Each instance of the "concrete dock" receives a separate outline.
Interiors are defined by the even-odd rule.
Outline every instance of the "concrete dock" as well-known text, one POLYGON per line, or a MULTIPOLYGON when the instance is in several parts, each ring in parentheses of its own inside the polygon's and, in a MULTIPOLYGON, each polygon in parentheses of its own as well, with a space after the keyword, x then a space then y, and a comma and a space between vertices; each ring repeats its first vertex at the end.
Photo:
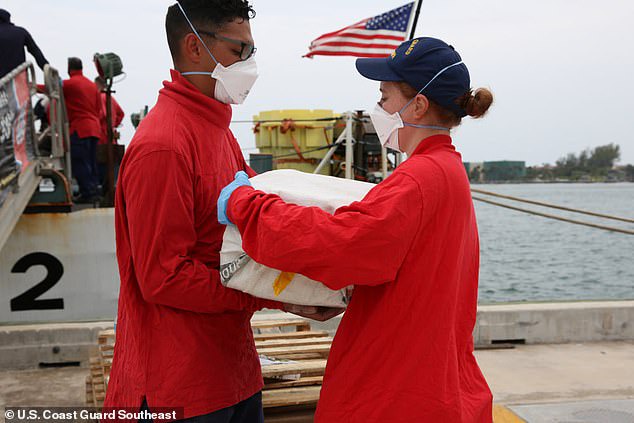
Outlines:
MULTIPOLYGON (((481 348, 495 348, 502 344, 512 344, 512 349, 478 349, 475 354, 494 395, 496 423, 546 423, 555 422, 578 423, 634 423, 634 301, 497 305, 479 307, 474 339, 481 348)), ((89 372, 86 362, 99 330, 112 326, 112 322, 0 326, 0 411, 6 406, 84 406, 85 379, 89 372), (75 365, 70 367, 41 368, 48 365, 75 365)), ((339 317, 323 323, 311 322, 311 328, 334 333, 340 321, 339 317)), ((277 319, 292 316, 278 313, 257 313, 255 320, 277 319)), ((0 423, 6 421, 0 412, 0 423)))
MULTIPOLYGON (((634 422, 634 341, 550 345, 520 345, 513 349, 476 351, 477 359, 494 394, 495 403, 504 406, 511 413, 504 417, 498 408, 496 423, 527 421, 531 423, 551 422, 602 423, 634 422), (567 411, 583 415, 585 409, 587 415, 597 417, 591 420, 563 418, 567 411)), ((84 384, 88 369, 80 367, 0 371, 0 408, 11 406, 83 406, 85 391, 84 384)), ((0 423, 4 422, 4 416, 0 416, 0 423)))

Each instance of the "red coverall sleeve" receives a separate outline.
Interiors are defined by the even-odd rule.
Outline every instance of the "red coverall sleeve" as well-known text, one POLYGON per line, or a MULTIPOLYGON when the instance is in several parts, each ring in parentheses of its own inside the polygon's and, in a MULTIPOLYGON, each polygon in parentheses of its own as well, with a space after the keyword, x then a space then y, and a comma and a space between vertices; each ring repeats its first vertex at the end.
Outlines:
POLYGON ((241 187, 234 192, 229 201, 228 212, 230 220, 236 224, 242 236, 244 250, 253 260, 270 267, 284 271, 298 273, 323 283, 331 289, 340 289, 349 285, 377 285, 394 280, 420 226, 423 205, 421 193, 417 183, 409 175, 395 174, 376 187, 361 201, 339 208, 333 216, 317 207, 304 207, 285 203, 279 196, 254 190, 249 187, 241 187))
POLYGON ((193 258, 191 254, 197 239, 194 222, 194 177, 183 157, 172 151, 156 151, 130 163, 124 180, 125 210, 128 222, 132 255, 137 277, 143 297, 149 302, 200 313, 217 313, 231 311, 256 311, 263 308, 281 308, 281 302, 262 300, 236 290, 223 287, 218 270, 209 268, 202 262, 193 258))

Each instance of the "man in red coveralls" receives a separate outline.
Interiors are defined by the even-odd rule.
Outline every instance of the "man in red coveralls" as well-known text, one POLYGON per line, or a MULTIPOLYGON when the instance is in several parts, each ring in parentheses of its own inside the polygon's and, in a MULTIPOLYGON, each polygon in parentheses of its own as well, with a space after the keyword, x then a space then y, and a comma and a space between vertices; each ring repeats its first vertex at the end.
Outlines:
POLYGON ((329 357, 315 419, 318 423, 440 423, 492 423, 492 395, 474 357, 472 333, 476 318, 479 258, 479 241, 469 182, 460 155, 452 144, 450 129, 459 125, 463 116, 482 117, 492 103, 492 94, 486 89, 471 90, 469 73, 458 53, 443 41, 432 38, 419 38, 403 43, 389 58, 357 59, 357 68, 363 76, 381 82, 381 98, 370 118, 383 145, 407 153, 409 158, 362 200, 340 208, 332 216, 318 208, 287 204, 278 196, 254 190, 242 172, 219 196, 219 222, 235 224, 241 233, 245 252, 255 261, 280 270, 300 273, 335 290, 354 283, 354 294, 338 329, 329 357), (282 250, 294 251, 292 255, 278 254, 282 250))
POLYGON ((122 161, 116 195, 115 218, 117 256, 121 281, 114 360, 104 405, 106 409, 125 407, 146 411, 163 407, 185 409, 182 418, 197 422, 252 423, 263 422, 261 398, 263 380, 250 324, 253 312, 264 308, 281 309, 282 303, 257 298, 222 286, 219 275, 220 251, 225 227, 217 222, 216 201, 220 191, 241 170, 254 174, 245 162, 237 142, 229 128, 232 112, 231 104, 241 103, 246 97, 257 76, 253 54, 255 50, 249 20, 255 13, 246 0, 182 0, 168 9, 166 20, 167 37, 175 68, 159 93, 157 103, 140 125, 122 161))
POLYGON ((63 90, 68 116, 70 130, 72 173, 76 177, 80 190, 80 196, 74 200, 80 203, 95 201, 97 196, 98 176, 96 157, 97 144, 102 134, 101 123, 101 116, 102 104, 100 94, 95 84, 83 75, 83 66, 80 58, 72 57, 68 59, 68 71, 70 78, 63 81, 63 90))

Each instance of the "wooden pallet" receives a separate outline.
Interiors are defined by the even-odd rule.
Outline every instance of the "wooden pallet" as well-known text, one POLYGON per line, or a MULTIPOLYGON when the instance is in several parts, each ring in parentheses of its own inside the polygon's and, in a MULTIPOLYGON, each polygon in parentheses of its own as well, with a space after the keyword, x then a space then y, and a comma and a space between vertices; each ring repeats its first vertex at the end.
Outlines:
POLYGON ((294 338, 263 340, 259 340, 255 342, 256 348, 270 348, 293 347, 299 346, 318 345, 331 345, 333 340, 332 338, 327 336, 323 337, 319 336, 320 337, 306 338, 294 338))
POLYGON ((326 360, 319 359, 317 360, 299 360, 295 362, 262 367, 262 372, 263 378, 268 379, 286 375, 294 375, 298 374, 302 376, 323 376, 326 364, 326 360))
MULTIPOLYGON (((290 410, 289 415, 296 412, 299 407, 306 416, 311 416, 318 400, 328 355, 333 340, 325 331, 313 331, 308 320, 294 319, 257 320, 251 321, 258 353, 273 359, 291 360, 287 363, 262 367, 265 384, 263 391, 263 407, 275 415, 274 420, 284 419, 286 409, 290 410), (296 380, 283 380, 282 377, 295 374, 296 380)), ((97 352, 90 360, 90 374, 86 379, 86 403, 92 407, 102 408, 113 359, 115 336, 114 330, 100 331, 98 337, 97 352)))
POLYGON ((306 386, 321 385, 323 381, 323 376, 304 376, 297 380, 279 381, 269 381, 266 385, 267 390, 279 389, 306 386))
POLYGON ((265 389, 262 394, 264 408, 287 407, 301 405, 316 405, 319 397, 321 386, 305 386, 300 388, 265 389))
POLYGON ((109 380, 113 357, 114 353, 115 335, 115 331, 113 330, 105 330, 100 332, 98 336, 98 355, 103 372, 104 380, 107 386, 108 379, 109 380))
POLYGON ((295 327, 297 331, 310 331, 310 321, 303 319, 277 319, 275 320, 252 320, 251 325, 253 329, 265 329, 291 327, 295 327))
POLYGON ((92 377, 93 376, 90 375, 86 376, 85 388, 86 390, 85 401, 86 405, 91 407, 94 406, 94 396, 92 382, 92 377))
POLYGON ((329 344, 324 344, 320 345, 305 345, 274 347, 257 348, 258 353, 269 357, 293 359, 292 357, 296 355, 313 354, 320 355, 324 357, 327 357, 329 353, 331 345, 329 344))
POLYGON ((264 333, 254 334, 254 338, 256 342, 260 341, 273 340, 288 340, 305 338, 309 338, 311 339, 321 337, 328 337, 328 333, 324 331, 297 331, 295 332, 288 332, 268 333, 264 333))
POLYGON ((103 406, 103 402, 105 398, 106 384, 103 375, 103 369, 98 357, 95 356, 90 358, 90 373, 86 378, 86 405, 93 407, 100 408, 103 406))
POLYGON ((90 374, 86 379, 86 404, 93 407, 102 408, 104 400, 111 369, 114 350, 115 336, 114 330, 105 330, 99 332, 98 337, 97 351, 90 359, 90 374))
POLYGON ((265 383, 263 391, 263 405, 267 422, 312 422, 312 417, 318 400, 328 355, 333 340, 326 331, 312 331, 308 320, 301 319, 291 319, 287 320, 273 320, 252 322, 256 347, 259 354, 270 358, 282 360, 288 360, 292 362, 262 367, 262 372, 265 383), (282 377, 292 375, 296 379, 283 381, 282 377), (283 331, 290 328, 295 327, 292 331, 283 331))

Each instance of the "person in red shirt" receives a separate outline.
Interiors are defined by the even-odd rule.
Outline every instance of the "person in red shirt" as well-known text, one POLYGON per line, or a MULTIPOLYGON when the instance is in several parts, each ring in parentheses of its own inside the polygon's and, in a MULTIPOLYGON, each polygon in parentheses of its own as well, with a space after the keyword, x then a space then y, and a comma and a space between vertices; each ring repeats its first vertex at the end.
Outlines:
POLYGON ((245 252, 255 261, 280 270, 299 273, 335 289, 354 284, 354 294, 339 327, 330 352, 315 420, 322 423, 434 422, 492 422, 492 395, 473 355, 473 331, 476 318, 479 260, 479 240, 470 187, 461 157, 453 145, 449 132, 467 115, 480 118, 492 104, 492 94, 487 89, 471 90, 468 70, 454 48, 434 38, 419 38, 404 42, 389 58, 357 59, 357 70, 366 77, 381 82, 381 99, 371 117, 382 144, 408 154, 408 158, 387 179, 371 190, 363 200, 338 209, 333 216, 316 207, 302 207, 286 203, 277 196, 254 190, 242 174, 220 194, 218 206, 219 220, 224 223, 233 222, 241 233, 245 252))
MULTIPOLYGON (((106 89, 106 84, 102 77, 95 77, 94 82, 101 95, 101 105, 102 103, 101 114, 102 119, 101 124, 102 134, 99 140, 99 144, 102 145, 107 144, 108 140, 107 119, 107 96, 104 90, 106 89)), ((118 135, 116 130, 121 124, 125 116, 124 111, 116 100, 112 94, 111 96, 111 120, 114 137, 113 143, 117 145, 118 135)))
POLYGON ((63 90, 70 128, 71 154, 72 171, 79 185, 80 191, 80 196, 74 200, 78 202, 93 202, 97 198, 98 178, 98 173, 96 157, 96 146, 102 134, 101 123, 102 104, 100 94, 95 84, 83 75, 83 66, 80 58, 72 57, 68 59, 68 71, 70 78, 63 81, 63 90))
POLYGON ((221 190, 239 169, 255 175, 247 165, 237 142, 229 128, 233 104, 244 99, 255 79, 230 71, 253 59, 254 44, 249 23, 254 13, 247 0, 182 0, 168 9, 166 20, 167 37, 175 68, 159 93, 157 103, 139 125, 121 163, 115 206, 116 249, 121 283, 120 288, 114 357, 104 408, 113 411, 122 407, 146 411, 162 407, 183 410, 182 418, 196 418, 195 422, 255 423, 264 421, 261 399, 263 381, 250 323, 253 312, 264 308, 281 309, 285 306, 277 301, 263 300, 223 286, 219 280, 220 252, 225 227, 217 221, 216 201, 221 190), (191 16, 191 27, 184 14, 191 16))

